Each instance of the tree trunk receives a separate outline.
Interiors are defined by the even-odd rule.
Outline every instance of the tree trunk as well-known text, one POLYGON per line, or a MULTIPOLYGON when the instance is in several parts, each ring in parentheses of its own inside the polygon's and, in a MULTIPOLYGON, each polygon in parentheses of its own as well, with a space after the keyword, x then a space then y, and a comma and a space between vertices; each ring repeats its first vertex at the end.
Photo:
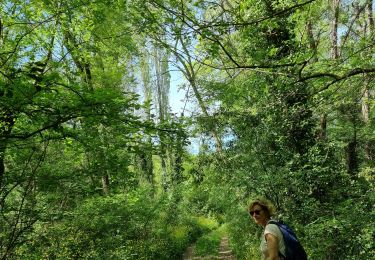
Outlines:
POLYGON ((9 112, 3 111, 0 115, 0 192, 2 190, 5 174, 5 162, 4 162, 7 145, 8 139, 8 137, 10 134, 14 125, 14 116, 13 114, 9 112))
POLYGON ((102 176, 102 186, 103 194, 106 195, 109 193, 109 176, 108 174, 104 174, 106 175, 102 176))
MULTIPOLYGON (((363 97, 362 100, 362 119, 366 127, 369 128, 371 127, 370 120, 370 104, 372 97, 371 99, 370 81, 371 81, 369 76, 367 75, 365 80, 363 97)), ((367 162, 373 162, 374 160, 374 141, 370 139, 372 138, 366 137, 365 143, 364 146, 364 157, 367 162)))
MULTIPOLYGON (((370 75, 366 75, 365 80, 363 92, 362 105, 362 115, 363 121, 366 126, 370 127, 370 104, 372 99, 371 94, 371 87, 370 89, 372 79, 370 75)), ((373 2, 372 0, 367 0, 366 5, 366 32, 365 30, 366 36, 370 38, 373 31, 374 24, 372 8, 373 2)), ((365 151, 365 158, 368 162, 372 162, 374 159, 374 144, 372 140, 367 139, 365 142, 364 153, 365 151)), ((373 55, 371 53, 369 56, 373 55)))
MULTIPOLYGON (((177 51, 174 52, 177 58, 181 64, 182 64, 183 68, 179 68, 189 82, 191 87, 192 87, 194 94, 198 102, 198 104, 202 111, 205 117, 209 118, 210 116, 208 112, 207 108, 200 93, 196 84, 196 75, 197 71, 194 68, 192 60, 191 62, 191 57, 188 55, 189 53, 185 43, 181 37, 180 36, 180 41, 184 51, 187 56, 185 59, 181 57, 181 54, 177 51)), ((222 144, 221 139, 218 132, 217 131, 215 123, 212 123, 210 130, 215 142, 215 146, 218 152, 221 154, 223 150, 222 148, 222 144)))
POLYGON ((307 31, 308 41, 309 39, 309 46, 311 50, 315 51, 317 46, 316 47, 316 43, 315 41, 313 31, 312 22, 310 19, 307 23, 306 27, 307 31))
POLYGON ((348 173, 355 177, 358 169, 358 165, 357 148, 357 144, 356 135, 354 135, 352 139, 348 144, 346 150, 347 169, 348 173))
MULTIPOLYGON (((88 61, 84 58, 79 55, 74 55, 74 49, 79 49, 79 45, 70 31, 66 30, 64 33, 64 37, 65 45, 69 52, 72 57, 74 63, 81 73, 83 78, 83 80, 87 85, 90 91, 93 91, 93 85, 91 69, 91 65, 89 61, 88 61)), ((109 190, 109 176, 107 172, 107 169, 104 169, 105 173, 103 173, 102 178, 102 188, 103 194, 108 194, 109 190)), ((93 131, 99 134, 100 136, 100 132, 97 128, 90 126, 88 126, 86 131, 93 131)), ((83 121, 82 124, 85 128, 85 124, 83 121)))
MULTIPOLYGON (((331 24, 331 57, 333 60, 337 60, 339 55, 338 54, 338 22, 340 7, 340 0, 333 0, 332 6, 333 10, 333 18, 331 24)), ((326 140, 327 138, 327 113, 323 113, 320 118, 320 128, 319 139, 322 140, 326 140)))
MULTIPOLYGON (((200 107, 205 117, 209 118, 210 116, 205 105, 202 97, 196 85, 194 77, 189 80, 194 93, 200 107)), ((214 137, 216 148, 219 153, 222 153, 222 146, 220 138, 218 132, 217 132, 215 124, 213 123, 211 127, 210 127, 213 138, 214 137)))
POLYGON ((320 118, 320 128, 319 139, 323 141, 327 139, 327 114, 325 113, 323 113, 320 118))
MULTIPOLYGON (((170 86, 170 82, 168 68, 168 61, 169 55, 165 50, 165 52, 157 47, 154 47, 154 61, 156 77, 157 99, 159 116, 159 120, 161 124, 162 124, 168 120, 168 114, 169 104, 168 95, 170 86)), ((163 187, 165 191, 168 189, 168 177, 169 177, 167 165, 168 151, 166 144, 166 139, 163 133, 159 133, 160 143, 160 154, 162 173, 161 179, 163 187)))
POLYGON ((331 24, 331 58, 335 60, 338 58, 338 23, 340 7, 340 0, 333 0, 333 4, 332 2, 333 8, 333 18, 331 24))
MULTIPOLYGON (((145 108, 145 112, 144 110, 146 120, 151 121, 151 108, 152 94, 151 79, 150 63, 149 65, 150 60, 147 51, 145 51, 143 56, 141 59, 141 65, 140 63, 141 70, 141 74, 143 89, 144 96, 145 98, 144 102, 145 108)), ((152 138, 149 136, 146 141, 147 145, 150 148, 142 151, 140 156, 141 162, 141 171, 143 175, 143 178, 147 180, 151 185, 154 191, 154 174, 153 169, 152 146, 153 148, 152 138)), ((144 43, 145 47, 146 45, 145 41, 144 43)))
MULTIPOLYGON (((328 114, 324 113, 320 116, 320 127, 318 132, 317 137, 319 140, 324 141, 327 139, 327 115, 328 114)), ((313 30, 313 25, 311 20, 309 20, 306 25, 307 35, 309 43, 309 48, 310 46, 311 51, 316 52, 317 45, 314 37, 313 30)), ((317 59, 315 55, 314 60, 315 62, 317 59)))
POLYGON ((368 36, 371 36, 371 34, 373 31, 374 26, 373 13, 372 9, 373 3, 373 1, 371 0, 367 0, 366 3, 366 17, 367 15, 366 24, 366 32, 368 36))

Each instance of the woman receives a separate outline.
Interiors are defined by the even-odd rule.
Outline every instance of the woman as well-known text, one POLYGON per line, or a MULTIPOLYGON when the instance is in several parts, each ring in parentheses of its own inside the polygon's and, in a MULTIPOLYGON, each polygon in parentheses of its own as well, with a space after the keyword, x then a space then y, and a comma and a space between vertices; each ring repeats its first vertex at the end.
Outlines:
POLYGON ((280 230, 276 224, 271 224, 267 223, 271 220, 271 218, 275 213, 275 208, 272 203, 265 199, 260 198, 253 201, 249 206, 249 213, 253 219, 255 223, 263 227, 264 231, 261 240, 261 244, 260 246, 262 254, 262 259, 267 260, 278 260, 282 259, 282 255, 285 255, 285 246, 283 236, 280 230))

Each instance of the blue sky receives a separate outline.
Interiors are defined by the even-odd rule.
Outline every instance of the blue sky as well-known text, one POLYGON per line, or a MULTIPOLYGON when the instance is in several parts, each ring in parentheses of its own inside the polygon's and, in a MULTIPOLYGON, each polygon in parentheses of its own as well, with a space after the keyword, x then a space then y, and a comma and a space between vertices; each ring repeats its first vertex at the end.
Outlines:
POLYGON ((186 81, 183 76, 181 72, 174 70, 173 69, 170 73, 171 78, 170 83, 171 84, 170 89, 169 100, 172 112, 172 113, 176 113, 179 116, 181 113, 185 104, 186 99, 185 101, 186 91, 188 90, 182 89, 181 90, 181 85, 186 81))

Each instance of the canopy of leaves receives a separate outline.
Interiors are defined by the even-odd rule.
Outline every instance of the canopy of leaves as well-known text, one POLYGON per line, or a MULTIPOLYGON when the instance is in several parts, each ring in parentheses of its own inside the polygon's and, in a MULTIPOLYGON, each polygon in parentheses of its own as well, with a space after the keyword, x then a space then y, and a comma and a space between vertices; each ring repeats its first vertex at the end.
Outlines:
POLYGON ((46 259, 106 258, 123 259, 178 259, 188 245, 196 241, 207 253, 209 244, 217 245, 224 232, 230 237, 232 248, 238 259, 259 259, 258 244, 261 231, 251 223, 246 212, 248 200, 260 195, 274 201, 280 218, 292 225, 312 259, 369 259, 375 254, 374 231, 371 221, 374 217, 375 132, 374 117, 374 25, 372 0, 361 1, 289 0, 280 1, 130 0, 73 0, 18 1, 6 0, 0 3, 0 259, 46 259), (186 91, 186 102, 194 104, 179 115, 171 113, 169 91, 174 86, 186 91), (177 70, 183 78, 177 84, 171 81, 171 73, 177 70), (200 140, 195 153, 188 149, 189 141, 200 140))

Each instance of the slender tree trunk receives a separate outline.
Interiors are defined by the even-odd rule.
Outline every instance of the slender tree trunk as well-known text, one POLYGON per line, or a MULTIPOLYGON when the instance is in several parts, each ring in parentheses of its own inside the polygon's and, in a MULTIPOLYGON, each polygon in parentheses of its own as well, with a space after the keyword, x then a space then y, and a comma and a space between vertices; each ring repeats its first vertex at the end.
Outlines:
MULTIPOLYGON (((154 61, 156 77, 157 102, 158 104, 159 120, 161 124, 167 121, 168 112, 169 104, 168 96, 170 85, 169 75, 168 68, 168 62, 169 54, 154 46, 154 61)), ((168 190, 168 170, 167 166, 168 150, 166 144, 166 139, 164 134, 160 132, 159 136, 160 140, 160 154, 162 173, 161 177, 164 190, 168 190)))
POLYGON ((356 129, 354 126, 354 133, 353 137, 348 144, 346 150, 347 169, 348 173, 355 177, 358 170, 358 164, 357 145, 356 133, 356 129))
POLYGON ((182 173, 183 169, 182 164, 183 160, 182 158, 181 151, 180 149, 176 152, 179 154, 176 154, 174 162, 174 173, 173 182, 177 184, 181 182, 182 180, 182 173))
MULTIPOLYGON (((372 79, 370 75, 365 75, 365 82, 363 91, 362 106, 362 115, 363 121, 366 126, 370 126, 370 104, 372 99, 371 94, 371 85, 372 79)), ((373 0, 367 0, 366 3, 366 9, 365 7, 366 13, 366 35, 369 39, 373 31, 374 25, 373 14, 372 10, 373 0)), ((373 149, 374 144, 372 140, 365 140, 365 146, 364 150, 365 154, 365 158, 368 162, 372 162, 374 159, 373 149)), ((368 55, 370 56, 373 54, 371 53, 368 55)))
POLYGON ((0 191, 1 191, 4 184, 5 170, 5 156, 9 134, 10 134, 13 128, 15 120, 14 121, 14 116, 11 112, 2 111, 0 115, 0 167, 0 191))
POLYGON ((2 191, 3 181, 5 174, 4 155, 5 157, 5 147, 1 147, 0 150, 0 192, 2 191))
POLYGON ((370 105, 369 107, 370 97, 370 89, 369 84, 370 86, 370 80, 368 76, 366 76, 364 87, 362 102, 362 117, 365 124, 367 124, 369 123, 370 105))
MULTIPOLYGON (((197 99, 199 106, 201 109, 205 117, 209 118, 210 116, 207 110, 206 106, 200 93, 196 85, 195 76, 189 80, 191 86, 193 90, 194 94, 197 99)), ((212 135, 214 138, 216 146, 217 151, 220 153, 222 153, 222 146, 220 138, 218 133, 216 129, 216 127, 214 123, 212 123, 211 130, 212 135)))
MULTIPOLYGON (((331 24, 331 50, 330 55, 333 60, 337 60, 338 58, 338 21, 340 8, 340 0, 333 0, 332 2, 333 14, 333 18, 331 24)), ((326 140, 327 138, 327 113, 323 113, 320 118, 320 128, 319 139, 322 140, 326 140)))
MULTIPOLYGON (((183 49, 187 56, 185 59, 181 57, 180 53, 176 51, 174 52, 177 58, 182 65, 184 67, 180 68, 180 70, 185 76, 193 90, 195 96, 198 102, 198 104, 202 111, 205 117, 209 118, 210 116, 207 109, 196 83, 196 73, 197 73, 196 69, 194 69, 193 63, 190 56, 189 57, 189 52, 183 39, 181 37, 180 40, 181 44, 183 48, 183 49)), ((215 123, 213 122, 210 128, 210 131, 214 139, 216 148, 219 153, 222 153, 223 149, 222 148, 222 144, 221 139, 218 132, 217 131, 215 123)))
MULTIPOLYGON (((150 61, 149 56, 146 51, 141 59, 141 75, 143 86, 143 91, 145 99, 144 103, 145 105, 145 117, 147 121, 151 120, 151 111, 152 91, 151 82, 150 80, 151 76, 150 65, 150 61)), ((150 149, 142 151, 141 158, 141 171, 144 177, 151 185, 154 191, 154 175, 153 168, 152 149, 153 145, 152 142, 152 138, 149 136, 146 141, 147 145, 150 149)), ((143 44, 146 45, 146 43, 143 44)))
POLYGON ((110 175, 106 174, 102 176, 102 184, 103 194, 106 195, 109 193, 109 176, 110 175))
MULTIPOLYGON (((371 94, 370 84, 371 80, 369 76, 367 74, 366 76, 363 93, 362 104, 362 118, 364 123, 367 128, 371 128, 370 117, 370 103, 372 99, 371 94)), ((364 157, 367 162, 373 162, 375 158, 374 157, 374 150, 375 145, 374 140, 373 140, 367 136, 365 141, 364 148, 364 157)))
MULTIPOLYGON (((327 115, 328 114, 324 113, 320 116, 320 126, 317 138, 322 141, 326 140, 327 138, 327 115)), ((313 25, 311 20, 310 19, 307 23, 306 27, 309 44, 310 49, 314 52, 316 52, 317 45, 314 37, 313 30, 313 25)), ((316 61, 317 59, 315 56, 314 60, 316 61)), ((337 49, 337 44, 336 47, 337 49)))
POLYGON ((5 175, 5 160, 6 144, 6 140, 4 143, 3 141, 1 145, 0 143, 0 196, 1 198, 1 193, 3 190, 4 181, 5 175))
POLYGON ((323 113, 320 118, 320 128, 319 139, 323 141, 327 139, 327 113, 323 113))
POLYGON ((369 36, 371 36, 371 34, 373 31, 374 25, 373 12, 372 8, 373 4, 373 0, 367 0, 366 3, 366 9, 365 7, 367 19, 366 20, 366 34, 369 36))
POLYGON ((332 7, 333 5, 333 18, 331 24, 331 58, 335 60, 338 58, 338 23, 340 8, 340 0, 333 0, 332 7))
MULTIPOLYGON (((83 78, 83 80, 87 85, 89 90, 93 92, 93 83, 92 79, 91 66, 90 62, 85 59, 86 58, 81 57, 78 55, 74 55, 74 49, 79 49, 79 46, 74 37, 70 31, 66 30, 64 33, 65 43, 66 47, 69 51, 72 57, 74 63, 81 73, 83 78)), ((109 176, 107 172, 107 169, 104 169, 104 173, 102 175, 102 188, 103 194, 108 194, 109 190, 109 176)), ((96 128, 91 126, 87 126, 88 130, 86 131, 93 131, 99 134, 100 136, 100 131, 96 128)), ((83 126, 85 126, 84 122, 83 121, 83 126)))
POLYGON ((306 27, 307 31, 308 38, 309 42, 309 46, 311 50, 316 51, 316 42, 314 37, 313 30, 312 22, 310 19, 307 23, 306 27))
MULTIPOLYGON (((353 125, 353 130, 354 132, 350 140, 347 145, 346 152, 347 169, 349 173, 353 175, 357 172, 358 166, 357 143, 357 128, 356 130, 357 119, 356 121, 357 116, 355 112, 351 116, 351 122, 353 125)), ((331 49, 331 58, 335 60, 338 59, 338 21, 340 10, 340 0, 333 0, 333 17, 332 21, 331 42, 332 46, 331 49)), ((353 106, 357 106, 354 103, 353 106)))

